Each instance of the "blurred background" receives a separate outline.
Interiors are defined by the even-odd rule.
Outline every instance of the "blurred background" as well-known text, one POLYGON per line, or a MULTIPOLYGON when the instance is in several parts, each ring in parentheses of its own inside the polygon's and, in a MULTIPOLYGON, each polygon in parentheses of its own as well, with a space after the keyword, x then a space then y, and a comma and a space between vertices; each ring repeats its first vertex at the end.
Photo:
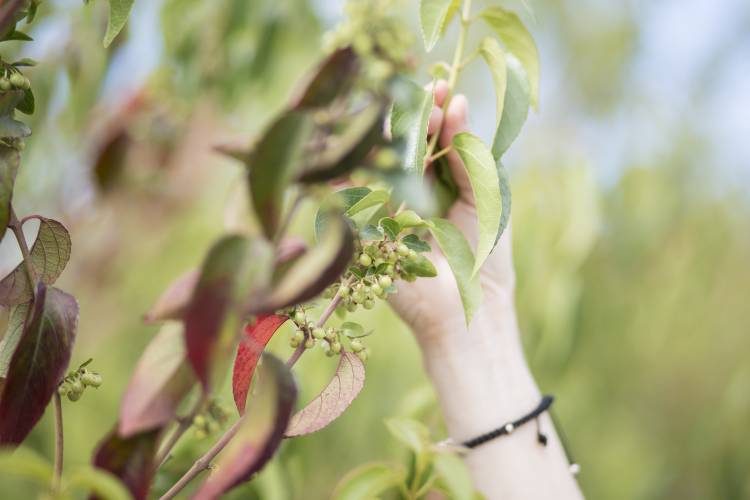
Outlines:
MULTIPOLYGON (((499 2, 520 12, 538 43, 542 62, 540 110, 531 117, 507 159, 513 183, 515 259, 518 271, 518 305, 528 357, 542 390, 557 395, 556 409, 576 460, 581 464, 580 484, 589 499, 750 499, 750 447, 746 436, 750 415, 750 45, 750 4, 745 0, 629 0, 530 0, 499 2)), ((105 385, 76 404, 65 404, 66 465, 87 462, 96 443, 112 427, 130 371, 157 327, 143 325, 140 317, 169 282, 199 262, 213 238, 240 223, 233 208, 243 197, 240 166, 211 152, 211 146, 250 137, 285 103, 293 82, 321 56, 321 35, 341 19, 344 4, 337 0, 137 0, 127 30, 107 51, 100 46, 108 12, 102 0, 85 7, 77 0, 49 0, 30 33, 36 42, 19 45, 16 52, 41 61, 30 73, 38 103, 14 199, 18 214, 40 213, 63 220, 72 232, 74 254, 59 284, 81 300, 80 330, 72 365, 92 357, 105 385)), ((410 332, 382 305, 359 318, 376 328, 364 391, 340 420, 322 432, 289 442, 255 482, 234 494, 236 498, 325 499, 344 472, 370 460, 403 460, 406 451, 390 437, 382 420, 395 415, 419 417, 441 438, 440 416, 410 332)), ((490 74, 478 63, 467 68, 459 86, 472 103, 472 125, 487 141, 492 136, 494 100, 490 74)), ((331 376, 335 363, 321 356, 307 356, 297 366, 303 401, 312 398, 331 376)), ((426 64, 413 77, 427 82, 426 63, 449 56, 455 32, 425 57, 417 32, 417 0, 402 0, 398 12, 414 29, 415 52, 426 64)), ((160 479, 156 489, 167 487, 197 451, 212 442, 190 436, 160 479)), ((51 458, 53 424, 49 412, 24 445, 51 458)), ((29 498, 29 485, 0 473, 0 498, 29 498)), ((0 271, 4 274, 21 259, 8 235, 0 246, 0 271)), ((287 337, 280 334, 272 349, 288 356, 287 337)), ((309 236, 310 220, 300 220, 294 230, 309 236)), ((231 409, 229 392, 222 402, 231 409)))

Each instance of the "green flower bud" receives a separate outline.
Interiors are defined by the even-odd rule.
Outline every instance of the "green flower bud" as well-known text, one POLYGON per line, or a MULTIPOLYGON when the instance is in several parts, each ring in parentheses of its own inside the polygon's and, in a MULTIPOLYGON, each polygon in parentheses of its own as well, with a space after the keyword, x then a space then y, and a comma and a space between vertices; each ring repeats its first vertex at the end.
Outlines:
POLYGON ((371 291, 374 295, 379 296, 381 296, 383 292, 383 291, 382 287, 378 284, 373 284, 371 287, 371 291))
POLYGON ((290 339, 290 347, 292 348, 296 348, 300 345, 300 341, 293 337, 293 338, 290 339))
POLYGON ((363 303, 366 299, 366 297, 364 293, 360 291, 356 291, 358 292, 355 292, 352 298, 353 302, 356 304, 363 303))
POLYGON ((350 343, 350 345, 351 349, 355 352, 359 352, 363 350, 364 346, 363 345, 359 339, 352 339, 350 343))
POLYGON ((398 259, 398 255, 396 252, 392 252, 392 251, 387 254, 387 261, 391 263, 395 263, 398 259))
POLYGON ((316 339, 322 339, 325 337, 325 333, 324 329, 319 327, 316 327, 312 329, 312 336, 316 339))
POLYGON ((94 372, 86 371, 81 375, 81 380, 84 385, 89 386, 96 388, 100 387, 102 382, 102 378, 100 374, 94 372))
POLYGON ((312 338, 308 338, 305 342, 305 348, 308 349, 312 348, 315 344, 315 340, 312 338))
POLYGON ((385 274, 392 277, 394 275, 395 271, 395 267, 392 265, 388 265, 385 269, 385 274))
POLYGON ((304 333, 300 330, 296 330, 292 335, 292 340, 296 341, 298 345, 299 344, 303 341, 305 337, 304 333))
POLYGON ((330 351, 331 348, 329 342, 325 340, 321 340, 320 343, 320 347, 326 352, 330 351))
POLYGON ((71 390, 67 392, 67 396, 70 401, 73 402, 79 400, 82 394, 82 390, 81 392, 71 390))
POLYGON ((413 260, 417 258, 417 254, 415 250, 411 249, 410 249, 408 253, 408 257, 413 260))
POLYGON ((31 83, 29 79, 25 77, 24 78, 23 84, 20 87, 27 90, 31 88, 31 83))
POLYGON ((14 72, 10 77, 10 83, 11 83, 13 87, 19 88, 23 88, 26 83, 26 79, 22 74, 14 72))
POLYGON ((61 396, 66 396, 68 393, 70 389, 69 383, 65 382, 58 387, 58 394, 61 396))
POLYGON ((410 250, 404 243, 398 245, 397 250, 398 254, 402 256, 406 256, 409 254, 410 250))
POLYGON ((353 302, 347 304, 347 311, 350 312, 355 312, 357 308, 357 304, 353 302))
POLYGON ((349 296, 350 294, 350 289, 349 287, 345 285, 341 285, 339 288, 338 292, 340 296, 345 298, 349 296))
POLYGON ((193 423, 196 427, 201 428, 205 428, 207 423, 206 418, 202 415, 196 415, 193 420, 193 423))
POLYGON ((12 85, 9 79, 4 77, 3 77, 1 78, 0 79, 0 90, 4 91, 8 91, 12 89, 12 85))
POLYGON ((369 310, 373 308, 374 306, 374 301, 369 299, 368 299, 364 301, 363 305, 365 309, 369 310))
POLYGON ((337 338, 337 331, 333 328, 330 327, 326 330, 325 337, 327 341, 331 342, 337 338))
POLYGON ((331 351, 336 354, 339 354, 341 351, 342 347, 340 343, 341 342, 335 341, 331 343, 331 351))
POLYGON ((358 352, 356 352, 357 357, 363 362, 366 362, 369 357, 369 355, 367 351, 366 350, 362 350, 358 352))
POLYGON ((294 313, 294 317, 293 318, 294 322, 300 325, 304 325, 306 320, 306 317, 303 311, 299 310, 294 313))
POLYGON ((359 258, 359 262, 362 266, 369 267, 372 263, 372 258, 368 255, 364 253, 362 254, 361 254, 359 258))
POLYGON ((380 286, 384 289, 388 288, 389 287, 393 284, 391 276, 383 275, 381 276, 380 276, 378 281, 380 286))

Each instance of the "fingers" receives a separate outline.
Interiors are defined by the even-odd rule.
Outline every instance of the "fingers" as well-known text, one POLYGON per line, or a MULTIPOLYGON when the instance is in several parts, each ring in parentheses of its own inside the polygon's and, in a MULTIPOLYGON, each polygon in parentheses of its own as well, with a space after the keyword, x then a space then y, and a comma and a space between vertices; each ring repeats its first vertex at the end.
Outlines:
MULTIPOLYGON (((446 112, 439 142, 442 149, 451 145, 453 138, 456 134, 469 131, 468 116, 468 101, 465 96, 461 94, 457 94, 451 100, 446 112)), ((459 156, 454 150, 448 153, 447 158, 450 169, 459 191, 459 197, 469 203, 473 205, 473 195, 468 175, 465 167, 459 156)))

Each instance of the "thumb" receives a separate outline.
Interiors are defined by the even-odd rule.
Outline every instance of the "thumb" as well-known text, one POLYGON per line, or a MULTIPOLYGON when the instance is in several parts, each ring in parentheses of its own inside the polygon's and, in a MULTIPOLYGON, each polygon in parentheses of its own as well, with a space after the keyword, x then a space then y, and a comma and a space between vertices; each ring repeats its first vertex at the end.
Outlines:
MULTIPOLYGON (((443 124, 439 141, 440 149, 451 146, 453 138, 458 133, 469 131, 468 114, 468 99, 462 94, 457 94, 451 100, 443 118, 443 124)), ((474 204, 474 198, 466 168, 457 152, 452 150, 446 156, 447 161, 459 192, 459 198, 473 206, 474 204)))

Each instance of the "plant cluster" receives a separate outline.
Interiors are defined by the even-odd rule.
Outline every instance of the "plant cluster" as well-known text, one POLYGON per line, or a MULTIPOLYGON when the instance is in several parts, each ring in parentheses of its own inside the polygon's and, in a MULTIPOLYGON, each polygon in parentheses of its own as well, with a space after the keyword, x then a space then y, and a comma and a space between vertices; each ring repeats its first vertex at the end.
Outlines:
MULTIPOLYGON (((473 17, 470 0, 421 0, 420 19, 426 49, 430 51, 453 20, 459 19, 459 36, 453 60, 434 66, 448 77, 447 108, 462 69, 478 54, 488 63, 497 91, 497 131, 491 148, 470 133, 458 134, 447 148, 437 151, 439 131, 428 138, 427 124, 434 105, 432 94, 407 78, 415 66, 410 35, 389 0, 370 0, 347 4, 348 19, 325 39, 329 52, 255 141, 243 148, 216 148, 240 162, 257 230, 224 235, 214 242, 200 265, 179 278, 160 297, 146 316, 148 322, 165 324, 144 351, 124 395, 118 420, 93 453, 93 466, 120 479, 131 496, 144 499, 152 489, 152 479, 185 432, 192 427, 203 438, 222 427, 229 415, 215 401, 217 386, 233 358, 232 387, 238 418, 206 453, 160 498, 175 498, 217 459, 214 471, 195 488, 195 498, 215 498, 246 481, 268 462, 283 440, 321 430, 342 414, 364 387, 364 362, 372 355, 364 338, 373 333, 345 316, 398 292, 398 282, 434 277, 437 271, 427 256, 433 241, 444 252, 457 283, 468 323, 481 300, 478 272, 509 222, 510 196, 507 177, 500 158, 518 133, 537 92, 538 64, 534 42, 515 13, 492 6, 473 17), (440 217, 437 197, 450 202, 456 191, 444 158, 454 150, 465 164, 477 204, 479 239, 475 252, 453 223, 440 217), (291 369, 305 352, 317 345, 326 356, 339 359, 335 375, 318 396, 295 412, 297 392, 291 369), (288 233, 300 205, 319 206, 314 223, 316 245, 308 246, 288 233), (291 356, 285 363, 264 350, 276 332, 286 323, 291 324, 291 356), (484 39, 473 55, 465 56, 468 29, 476 19, 483 19, 498 36, 484 39), (435 176, 424 174, 434 164, 435 176)), ((0 283, 0 304, 14 307, 1 350, 5 382, 0 405, 0 444, 20 444, 54 396, 58 428, 53 492, 60 493, 62 466, 61 394, 75 402, 86 387, 99 387, 102 378, 85 364, 65 375, 73 346, 78 312, 75 298, 51 286, 70 258, 70 235, 61 223, 37 215, 18 220, 10 202, 22 139, 31 132, 14 118, 14 110, 33 111, 33 92, 20 70, 28 61, 5 65, 6 84, 0 79, 0 105, 2 230, 13 229, 25 260, 0 283), (27 249, 20 225, 35 217, 41 225, 32 250, 27 249), (32 378, 37 389, 31 394, 22 390, 32 378)), ((38 2, 16 2, 9 18, 4 10, 0 20, 7 39, 20 39, 13 20, 32 18, 38 2)), ((109 44, 126 21, 133 0, 110 0, 110 17, 104 44, 109 44)), ((429 491, 431 483, 418 479, 401 493, 415 499, 429 491)))

